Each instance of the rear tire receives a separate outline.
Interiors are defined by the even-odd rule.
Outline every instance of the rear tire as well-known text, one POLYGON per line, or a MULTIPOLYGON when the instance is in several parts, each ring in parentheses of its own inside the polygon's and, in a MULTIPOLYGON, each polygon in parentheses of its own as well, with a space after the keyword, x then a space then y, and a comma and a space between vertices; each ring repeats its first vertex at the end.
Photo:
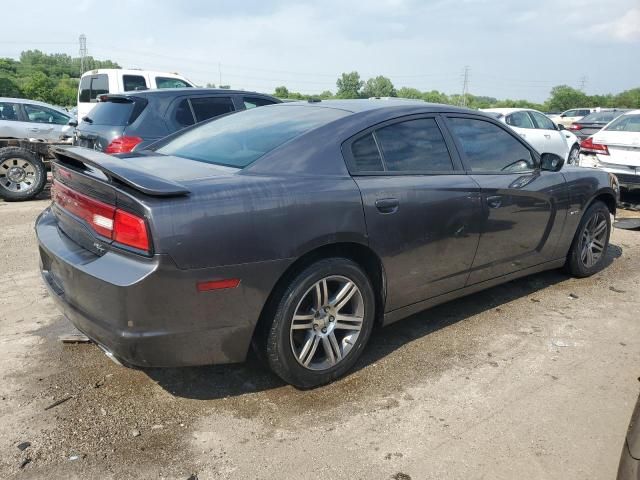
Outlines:
POLYGON ((610 211, 602 201, 597 201, 588 207, 579 224, 567 257, 565 268, 573 276, 583 278, 595 274, 603 268, 609 243, 611 228, 610 211))
POLYGON ((578 165, 579 163, 579 154, 580 148, 578 144, 574 144, 569 153, 567 163, 571 165, 578 165))
POLYGON ((330 382, 344 375, 354 364, 360 356, 371 334, 375 317, 375 298, 371 282, 361 267, 350 259, 335 257, 315 262, 296 275, 275 302, 271 324, 265 328, 258 346, 262 348, 270 368, 286 382, 300 388, 313 388, 330 382))
POLYGON ((22 201, 29 200, 37 196, 44 189, 47 178, 45 166, 41 159, 34 153, 26 149, 19 147, 6 147, 0 149, 0 198, 9 201, 22 201))

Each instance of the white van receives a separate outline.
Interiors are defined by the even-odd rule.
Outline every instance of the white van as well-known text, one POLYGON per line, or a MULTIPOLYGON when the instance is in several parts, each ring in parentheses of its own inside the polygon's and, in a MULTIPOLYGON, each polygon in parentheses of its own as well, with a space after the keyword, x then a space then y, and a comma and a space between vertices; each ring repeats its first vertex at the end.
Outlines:
POLYGON ((110 93, 119 93, 136 90, 194 87, 194 84, 184 77, 174 73, 140 70, 114 69, 98 69, 84 73, 81 78, 78 91, 78 121, 82 120, 91 110, 96 102, 99 95, 110 93))

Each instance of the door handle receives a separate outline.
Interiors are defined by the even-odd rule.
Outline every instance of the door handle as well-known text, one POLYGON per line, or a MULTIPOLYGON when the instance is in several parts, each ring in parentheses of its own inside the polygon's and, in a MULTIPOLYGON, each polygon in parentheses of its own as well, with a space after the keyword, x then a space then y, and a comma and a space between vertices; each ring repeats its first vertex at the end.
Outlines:
POLYGON ((389 214, 394 213, 398 210, 399 204, 399 200, 396 198, 387 198, 383 199, 379 199, 375 201, 375 205, 379 212, 385 214, 389 214))
POLYGON ((552 138, 551 137, 551 135, 549 134, 545 134, 544 137, 548 139, 552 138))
POLYGON ((28 130, 32 132, 38 132, 41 130, 38 128, 29 128, 28 130))
POLYGON ((488 196, 486 199, 487 205, 491 208, 498 208, 502 207, 503 197, 499 195, 495 196, 488 196))

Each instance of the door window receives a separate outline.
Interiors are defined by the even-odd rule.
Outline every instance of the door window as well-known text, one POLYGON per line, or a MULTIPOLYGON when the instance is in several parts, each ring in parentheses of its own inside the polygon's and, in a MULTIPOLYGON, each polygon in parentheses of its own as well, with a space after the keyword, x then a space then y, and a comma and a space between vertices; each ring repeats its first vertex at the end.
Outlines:
POLYGON ((24 104, 25 112, 30 122, 50 124, 66 125, 70 118, 52 109, 36 105, 24 104))
POLYGON ((243 100, 245 108, 248 109, 272 104, 277 103, 272 100, 264 98, 256 97, 244 97, 243 100))
POLYGON ((534 127, 533 123, 527 112, 522 111, 518 111, 511 114, 507 116, 505 120, 508 125, 519 128, 531 129, 535 128, 534 127))
POLYGON ((361 172, 369 172, 384 171, 384 167, 382 161, 379 151, 372 133, 370 133, 353 142, 351 145, 351 150, 354 164, 353 166, 354 170, 361 172))
POLYGON ((538 112, 533 111, 528 113, 533 117, 536 124, 536 129, 556 130, 555 123, 546 116, 538 112))
POLYGON ((97 102, 97 96, 109 93, 109 88, 108 75, 104 74, 100 74, 98 75, 86 76, 82 78, 80 85, 79 102, 97 102))
POLYGON ((158 89, 177 88, 186 88, 193 86, 178 78, 162 77, 156 77, 156 86, 158 89))
POLYGON ((145 78, 143 76, 135 75, 123 75, 123 79, 124 91, 144 90, 148 88, 146 82, 145 78))
POLYGON ((197 97, 195 98, 191 98, 191 104, 195 114, 196 122, 199 122, 234 111, 232 100, 228 97, 197 97))
POLYGON ((195 123, 194 117, 191 108, 187 99, 182 99, 176 108, 173 116, 174 122, 182 128, 192 125, 195 123))
POLYGON ((492 123, 478 119, 453 117, 449 119, 452 132, 457 139, 473 172, 510 172, 529 171, 535 167, 531 152, 519 141, 512 135, 500 127, 492 123))
POLYGON ((13 103, 4 102, 0 102, 0 120, 19 121, 18 108, 17 104, 13 103))

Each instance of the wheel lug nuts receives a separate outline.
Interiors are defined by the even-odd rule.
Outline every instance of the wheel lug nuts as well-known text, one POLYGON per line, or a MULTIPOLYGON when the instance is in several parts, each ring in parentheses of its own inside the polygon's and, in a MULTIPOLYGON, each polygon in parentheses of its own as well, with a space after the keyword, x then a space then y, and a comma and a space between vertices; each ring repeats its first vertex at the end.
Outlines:
POLYGON ((336 319, 332 316, 330 316, 329 320, 330 322, 334 322, 335 320, 336 319))
POLYGON ((327 328, 325 327, 322 328, 322 333, 326 333, 327 332, 327 328))

